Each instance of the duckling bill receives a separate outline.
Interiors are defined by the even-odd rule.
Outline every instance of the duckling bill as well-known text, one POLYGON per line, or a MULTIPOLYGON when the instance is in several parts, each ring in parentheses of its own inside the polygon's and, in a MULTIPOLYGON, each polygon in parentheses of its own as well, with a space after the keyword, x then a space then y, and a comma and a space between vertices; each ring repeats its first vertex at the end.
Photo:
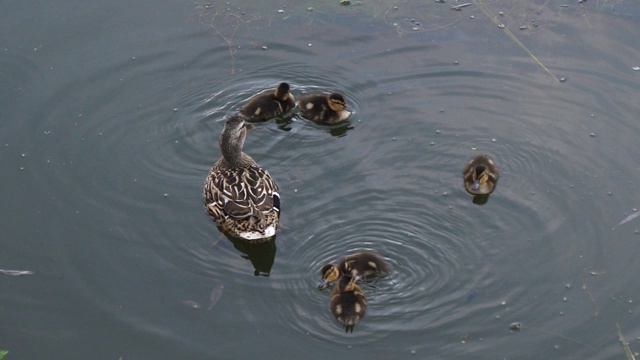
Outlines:
POLYGON ((295 107, 295 98, 290 92, 290 85, 285 82, 281 82, 275 90, 267 90, 252 97, 240 111, 240 114, 247 119, 255 121, 264 120, 282 115, 286 113, 295 107))
POLYGON ((463 178, 466 191, 474 195, 482 195, 489 194, 494 191, 496 185, 499 177, 499 172, 496 163, 487 155, 482 154, 471 159, 463 169, 463 178))
POLYGON ((352 112, 348 110, 346 102, 343 96, 338 93, 329 93, 331 94, 322 93, 301 97, 298 104, 302 116, 305 118, 321 124, 334 124, 345 120, 350 116, 352 112))
POLYGON ((322 282, 317 288, 321 290, 337 280, 341 277, 348 276, 352 277, 357 281, 373 276, 383 276, 389 274, 392 270, 390 265, 384 258, 377 254, 372 252, 360 252, 342 258, 337 265, 333 264, 326 264, 321 270, 322 282))
POLYGON ((330 305, 330 309, 335 317, 345 328, 345 332, 352 332, 353 328, 364 315, 367 308, 367 301, 361 289, 357 286, 355 278, 347 275, 341 277, 337 285, 333 290, 330 305))

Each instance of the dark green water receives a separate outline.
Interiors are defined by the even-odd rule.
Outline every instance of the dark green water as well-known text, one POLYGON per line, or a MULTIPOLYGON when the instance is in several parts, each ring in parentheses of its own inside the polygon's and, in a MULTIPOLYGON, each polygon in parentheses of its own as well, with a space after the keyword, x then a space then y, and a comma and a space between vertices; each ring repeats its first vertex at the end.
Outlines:
POLYGON ((263 4, 124 1, 104 3, 7 1, 0 16, 0 149, 2 180, 0 269, 33 270, 33 276, 0 276, 0 349, 10 351, 5 359, 389 359, 480 359, 625 358, 614 327, 618 322, 633 351, 640 351, 639 220, 613 227, 639 207, 640 77, 639 5, 631 1, 591 1, 578 5, 574 2, 498 2, 451 11, 448 4, 417 1, 355 3, 346 8, 336 2, 263 4), (216 142, 225 117, 235 112, 252 94, 287 80, 296 96, 320 90, 341 91, 356 111, 347 125, 329 128, 312 124, 297 116, 260 123, 247 139, 244 150, 268 170, 279 184, 283 211, 275 245, 258 248, 235 244, 220 234, 202 208, 202 182, 220 153, 216 142), (352 334, 345 334, 328 310, 330 292, 316 290, 321 265, 360 250, 374 250, 389 260, 395 270, 391 277, 364 284, 369 310, 352 334), (475 205, 462 186, 461 169, 469 158, 487 151, 502 169, 497 189, 484 206, 475 205), (509 29, 553 74, 546 73, 504 30, 509 29), (211 289, 223 289, 220 299, 209 309, 211 289), (512 322, 522 323, 521 331, 510 331, 512 322))

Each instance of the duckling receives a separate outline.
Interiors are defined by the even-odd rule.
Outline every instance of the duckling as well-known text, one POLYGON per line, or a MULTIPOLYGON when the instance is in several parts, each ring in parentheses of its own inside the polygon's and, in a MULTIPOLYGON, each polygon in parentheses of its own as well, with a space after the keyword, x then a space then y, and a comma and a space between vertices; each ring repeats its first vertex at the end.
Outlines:
POLYGON ((260 93, 252 97, 240 111, 240 114, 249 120, 264 120, 284 114, 295 107, 295 98, 290 92, 290 85, 285 82, 281 82, 274 91, 268 90, 260 93))
POLYGON ((342 276, 348 275, 352 277, 357 281, 372 276, 384 276, 391 272, 391 266, 384 258, 377 254, 372 252, 361 252, 355 254, 349 255, 340 260, 339 265, 329 264, 325 265, 321 270, 322 279, 318 289, 322 290, 342 276))
POLYGON ((260 242, 267 241, 274 236, 279 223, 280 203, 280 197, 278 193, 278 187, 268 172, 262 168, 248 155, 242 151, 247 132, 254 126, 247 124, 242 116, 234 115, 227 119, 219 140, 222 156, 212 167, 205 181, 203 194, 206 209, 211 218, 221 226, 223 230, 235 237, 251 242, 260 242))
POLYGON ((355 325, 365 314, 367 307, 367 301, 361 289, 357 286, 355 278, 348 275, 344 275, 339 279, 337 286, 333 289, 330 305, 330 310, 336 318, 345 328, 345 332, 352 332, 355 325))
POLYGON ((498 168, 494 161, 487 155, 482 154, 470 160, 463 170, 463 175, 465 187, 470 194, 477 195, 482 195, 491 193, 494 189, 498 180, 499 176, 498 168))
POLYGON ((332 93, 328 94, 324 93, 301 97, 298 104, 302 116, 317 123, 326 124, 333 124, 345 120, 353 113, 347 109, 346 102, 343 96, 338 93, 332 93))

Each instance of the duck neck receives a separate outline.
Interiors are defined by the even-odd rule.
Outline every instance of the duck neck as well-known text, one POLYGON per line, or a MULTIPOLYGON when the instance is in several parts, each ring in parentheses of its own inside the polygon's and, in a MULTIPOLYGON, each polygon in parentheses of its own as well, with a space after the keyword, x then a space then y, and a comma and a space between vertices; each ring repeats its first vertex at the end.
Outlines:
POLYGON ((220 138, 220 145, 222 156, 231 167, 240 167, 246 164, 244 152, 242 151, 245 137, 244 135, 240 138, 232 138, 227 134, 223 133, 220 138))

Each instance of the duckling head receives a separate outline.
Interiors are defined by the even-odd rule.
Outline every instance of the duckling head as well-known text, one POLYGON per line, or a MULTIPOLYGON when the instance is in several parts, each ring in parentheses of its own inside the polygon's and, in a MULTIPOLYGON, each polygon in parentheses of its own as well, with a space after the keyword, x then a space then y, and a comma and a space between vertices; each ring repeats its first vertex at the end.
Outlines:
POLYGON ((473 190, 477 190, 481 187, 479 186, 486 184, 489 178, 489 172, 487 168, 483 165, 478 165, 474 170, 473 175, 473 179, 474 181, 471 187, 473 190))
POLYGON ((283 82, 279 84, 274 93, 274 96, 279 100, 284 101, 288 100, 291 95, 289 92, 290 90, 290 86, 287 82, 283 82))
POLYGON ((335 93, 331 93, 328 97, 328 104, 331 109, 336 112, 338 112, 342 111, 346 109, 346 102, 344 98, 341 94, 335 93))
POLYGON ((331 283, 338 279, 340 276, 340 271, 338 267, 332 264, 329 264, 324 266, 321 270, 322 279, 320 284, 318 287, 319 290, 323 290, 325 288, 331 283))

